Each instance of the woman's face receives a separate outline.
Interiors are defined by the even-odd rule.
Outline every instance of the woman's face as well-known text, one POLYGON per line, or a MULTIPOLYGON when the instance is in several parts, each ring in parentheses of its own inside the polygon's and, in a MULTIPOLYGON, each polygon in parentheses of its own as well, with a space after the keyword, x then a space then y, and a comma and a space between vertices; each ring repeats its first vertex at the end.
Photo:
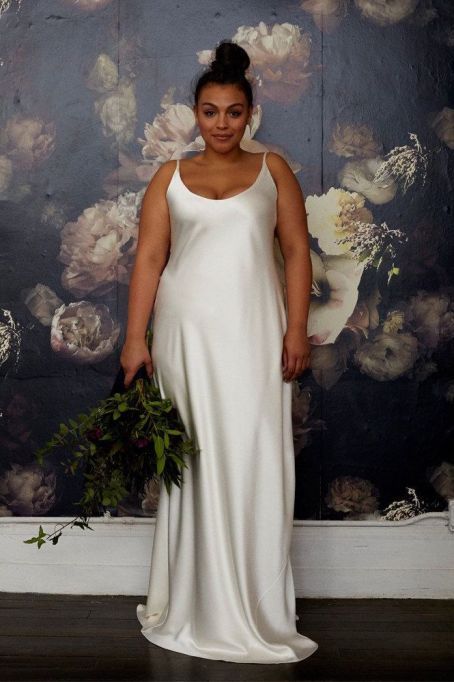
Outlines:
POLYGON ((202 136, 208 146, 219 152, 226 152, 239 144, 244 134, 245 128, 250 121, 253 107, 249 107, 246 97, 242 89, 235 85, 228 84, 209 84, 204 86, 200 93, 197 107, 194 107, 194 113, 202 136))

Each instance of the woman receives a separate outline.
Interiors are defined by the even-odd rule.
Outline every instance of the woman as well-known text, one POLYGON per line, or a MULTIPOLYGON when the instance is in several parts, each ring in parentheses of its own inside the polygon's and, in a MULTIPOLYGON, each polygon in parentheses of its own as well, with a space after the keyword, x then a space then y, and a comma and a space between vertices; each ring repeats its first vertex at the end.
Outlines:
POLYGON ((209 69, 198 80, 194 94, 194 111, 206 148, 198 157, 164 163, 152 179, 143 198, 137 254, 131 279, 127 331, 121 358, 127 387, 142 364, 165 397, 177 407, 188 434, 201 451, 187 463, 181 487, 173 486, 169 495, 161 485, 154 540, 147 603, 136 606, 144 637, 161 647, 195 656, 237 662, 276 663, 303 660, 318 648, 317 643, 297 632, 293 576, 289 556, 294 506, 294 456, 291 416, 291 382, 308 367, 310 350, 306 329, 310 291, 312 279, 304 199, 298 183, 285 160, 276 153, 254 154, 241 149, 240 143, 253 109, 251 85, 244 74, 251 60, 239 45, 223 40, 209 69), (287 309, 274 258, 273 244, 276 229, 285 262, 287 309), (153 309, 153 342, 150 358, 145 341, 146 326, 153 309))

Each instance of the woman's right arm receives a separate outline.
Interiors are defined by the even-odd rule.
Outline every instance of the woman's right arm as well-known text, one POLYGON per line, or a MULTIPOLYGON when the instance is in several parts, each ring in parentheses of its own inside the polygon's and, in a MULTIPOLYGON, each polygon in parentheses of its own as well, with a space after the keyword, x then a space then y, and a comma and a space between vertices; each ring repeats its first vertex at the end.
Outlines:
POLYGON ((142 200, 140 216, 138 241, 134 264, 129 284, 128 307, 128 316, 125 342, 119 359, 125 375, 124 384, 128 387, 140 366, 145 365, 148 374, 151 378, 153 371, 152 363, 145 337, 161 274, 167 261, 170 245, 170 223, 166 193, 175 165, 174 160, 163 164, 155 174, 149 184, 142 200))

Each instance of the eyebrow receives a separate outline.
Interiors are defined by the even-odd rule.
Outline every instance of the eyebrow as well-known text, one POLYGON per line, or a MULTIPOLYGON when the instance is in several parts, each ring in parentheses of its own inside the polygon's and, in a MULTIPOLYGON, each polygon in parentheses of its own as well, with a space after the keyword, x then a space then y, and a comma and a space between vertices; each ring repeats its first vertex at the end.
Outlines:
MULTIPOLYGON (((234 106, 239 106, 237 105, 243 106, 243 103, 241 102, 237 102, 227 106, 231 107, 234 106)), ((208 105, 216 107, 216 105, 210 102, 202 102, 202 105, 208 105)))

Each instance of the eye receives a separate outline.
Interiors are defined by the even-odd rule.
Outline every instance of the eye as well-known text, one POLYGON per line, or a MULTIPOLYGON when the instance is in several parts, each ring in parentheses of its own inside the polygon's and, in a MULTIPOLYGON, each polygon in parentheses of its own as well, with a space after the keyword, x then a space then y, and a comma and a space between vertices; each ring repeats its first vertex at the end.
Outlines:
POLYGON ((214 113, 213 111, 209 110, 205 110, 204 113, 207 117, 208 116, 213 113, 214 113))
POLYGON ((234 117, 239 117, 241 114, 241 112, 239 111, 233 111, 231 112, 234 117))

